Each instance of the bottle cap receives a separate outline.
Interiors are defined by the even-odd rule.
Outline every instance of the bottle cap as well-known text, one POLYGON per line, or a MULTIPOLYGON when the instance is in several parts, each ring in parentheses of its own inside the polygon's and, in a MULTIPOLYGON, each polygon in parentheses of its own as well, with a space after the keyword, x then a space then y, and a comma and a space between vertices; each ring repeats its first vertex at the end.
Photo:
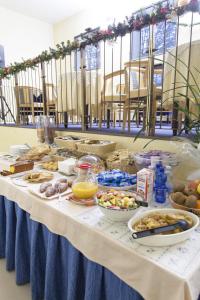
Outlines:
POLYGON ((92 167, 90 164, 84 163, 85 164, 80 164, 78 167, 81 169, 88 169, 92 167))

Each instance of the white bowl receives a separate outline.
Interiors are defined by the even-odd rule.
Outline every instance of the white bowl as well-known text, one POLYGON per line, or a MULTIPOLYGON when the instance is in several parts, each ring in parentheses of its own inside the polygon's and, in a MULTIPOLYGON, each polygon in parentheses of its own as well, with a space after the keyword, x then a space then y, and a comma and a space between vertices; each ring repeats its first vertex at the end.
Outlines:
POLYGON ((157 235, 136 239, 135 240, 136 242, 143 245, 150 246, 168 246, 176 244, 184 241, 189 238, 191 234, 199 224, 199 218, 195 215, 189 212, 177 209, 172 209, 174 208, 168 209, 169 208, 163 209, 156 209, 148 210, 144 212, 138 214, 129 220, 128 225, 129 228, 132 233, 137 232, 131 227, 142 218, 147 216, 153 213, 166 214, 171 213, 176 214, 180 214, 184 215, 189 216, 192 218, 193 222, 194 225, 189 229, 185 231, 179 233, 164 235, 157 235))
POLYGON ((140 207, 136 208, 126 209, 116 209, 104 207, 100 205, 98 205, 98 206, 101 211, 105 216, 107 218, 111 220, 111 221, 120 222, 126 222, 137 212, 140 207))

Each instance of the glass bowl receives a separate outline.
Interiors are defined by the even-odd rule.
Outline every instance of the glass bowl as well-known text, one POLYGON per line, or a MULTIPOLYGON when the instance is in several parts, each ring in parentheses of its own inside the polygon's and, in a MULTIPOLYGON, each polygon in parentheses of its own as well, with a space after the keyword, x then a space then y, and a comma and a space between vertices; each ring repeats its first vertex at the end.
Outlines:
POLYGON ((84 164, 86 163, 91 165, 92 171, 95 174, 97 174, 105 170, 105 166, 104 161, 97 156, 95 155, 91 155, 87 154, 89 155, 85 155, 81 157, 78 161, 77 166, 81 166, 79 165, 84 164))
POLYGON ((153 157, 159 161, 161 161, 164 165, 168 165, 172 167, 172 168, 178 165, 178 160, 176 154, 171 152, 168 152, 160 150, 152 150, 148 151, 145 151, 137 153, 133 155, 134 157, 135 165, 138 170, 140 170, 144 168, 148 168, 151 164, 151 161, 152 157, 153 157))

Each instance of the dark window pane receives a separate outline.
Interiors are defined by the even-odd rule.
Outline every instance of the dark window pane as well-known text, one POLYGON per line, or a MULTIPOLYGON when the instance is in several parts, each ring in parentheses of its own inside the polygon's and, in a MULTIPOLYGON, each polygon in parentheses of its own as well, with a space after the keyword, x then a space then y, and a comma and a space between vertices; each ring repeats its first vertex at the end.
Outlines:
MULTIPOLYGON (((100 55, 101 55, 100 51, 100 47, 98 45, 97 47, 93 45, 89 45, 85 47, 85 59, 86 69, 88 70, 92 70, 97 69, 101 67, 101 62, 100 55)), ((75 70, 80 70, 81 63, 80 58, 80 51, 77 51, 75 54, 75 70)))
POLYGON ((175 47, 176 43, 176 26, 177 26, 175 22, 167 22, 166 25, 166 34, 164 33, 165 29, 165 22, 159 22, 155 27, 155 48, 157 49, 156 54, 162 54, 164 50, 164 35, 165 37, 165 50, 175 47))
MULTIPOLYGON (((176 31, 177 23, 168 21, 166 24, 166 34, 164 33, 165 27, 165 22, 161 22, 155 25, 154 28, 154 43, 156 51, 155 54, 162 54, 164 50, 164 35, 165 37, 165 50, 167 50, 176 46, 176 31)), ((141 46, 139 40, 140 40, 139 31, 135 33, 132 34, 132 40, 133 38, 132 47, 132 56, 131 54, 132 59, 138 59, 139 57, 139 51, 140 53, 140 57, 143 58, 148 56, 149 44, 149 40, 150 36, 149 31, 150 30, 149 26, 147 26, 141 29, 141 46)))
POLYGON ((145 27, 141 29, 141 57, 145 57, 148 56, 149 44, 149 26, 147 27, 145 27))
POLYGON ((100 48, 98 45, 97 47, 92 45, 87 45, 85 51, 86 49, 86 66, 87 70, 93 70, 99 68, 100 68, 100 48))

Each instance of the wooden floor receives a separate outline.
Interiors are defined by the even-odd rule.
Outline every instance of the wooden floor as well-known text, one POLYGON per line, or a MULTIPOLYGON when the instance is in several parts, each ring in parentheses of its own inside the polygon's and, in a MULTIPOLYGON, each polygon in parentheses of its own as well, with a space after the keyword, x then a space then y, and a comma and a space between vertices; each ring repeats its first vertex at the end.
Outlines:
POLYGON ((13 272, 7 272, 5 269, 5 260, 1 259, 0 260, 0 300, 31 300, 31 298, 30 285, 21 286, 17 286, 15 283, 15 273, 13 272))

